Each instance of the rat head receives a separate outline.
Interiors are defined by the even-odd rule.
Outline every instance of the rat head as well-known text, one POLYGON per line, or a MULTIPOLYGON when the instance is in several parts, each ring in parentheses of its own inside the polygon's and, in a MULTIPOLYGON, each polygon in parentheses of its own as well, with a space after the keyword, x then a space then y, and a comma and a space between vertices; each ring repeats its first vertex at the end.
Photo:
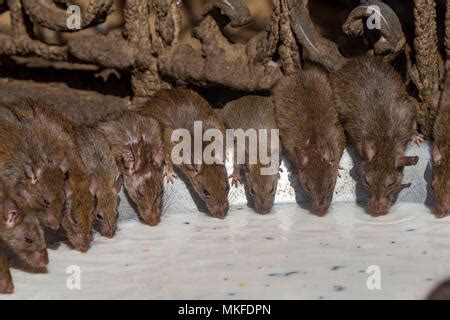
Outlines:
POLYGON ((20 211, 18 207, 16 202, 10 197, 6 189, 0 180, 0 230, 5 229, 9 229, 13 228, 22 222, 23 216, 20 211))
POLYGON ((334 155, 334 153, 331 147, 327 145, 320 147, 310 144, 302 148, 296 148, 296 152, 298 171, 298 177, 302 186, 312 201, 312 205, 313 213, 323 217, 327 213, 331 203, 336 182, 339 171, 339 156, 334 155))
POLYGON ((77 174, 69 170, 69 174, 68 178, 65 182, 64 187, 66 199, 63 213, 62 224, 67 234, 68 239, 73 246, 79 251, 84 252, 88 250, 92 239, 93 218, 94 218, 95 199, 94 195, 97 194, 98 188, 99 187, 95 176, 87 177, 83 174, 77 174))
POLYGON ((45 226, 54 230, 58 230, 60 225, 61 217, 64 204, 64 191, 63 187, 64 183, 64 175, 67 170, 67 161, 65 158, 58 169, 58 167, 37 167, 33 165, 25 165, 25 174, 27 178, 26 184, 20 189, 20 194, 26 201, 29 206, 37 211, 38 217, 43 224, 45 226))
POLYGON ((29 212, 28 211, 23 213, 23 221, 14 228, 4 230, 1 235, 2 239, 5 243, 18 257, 34 267, 44 267, 49 263, 44 234, 38 219, 33 212, 29 212))
POLYGON ((404 167, 415 165, 418 161, 418 157, 409 157, 404 155, 404 146, 399 146, 392 148, 384 143, 381 147, 376 146, 374 140, 364 139, 358 146, 358 150, 362 157, 363 161, 361 166, 362 182, 365 187, 370 193, 368 208, 369 212, 374 216, 378 216, 387 214, 392 203, 398 192, 402 189, 403 171, 404 167))
POLYGON ((140 218, 146 223, 152 226, 157 225, 160 221, 162 209, 164 190, 164 168, 165 150, 161 143, 157 144, 150 144, 141 140, 140 142, 128 145, 124 149, 122 154, 123 172, 123 183, 128 195, 136 207, 140 218))
POLYGON ((120 192, 122 185, 122 176, 120 175, 113 179, 105 179, 99 182, 100 185, 95 195, 96 201, 96 206, 94 212, 94 228, 103 236, 110 238, 114 236, 117 228, 118 208, 118 193, 120 192))
POLYGON ((271 210, 274 204, 275 196, 278 184, 279 177, 278 173, 274 175, 262 175, 261 170, 264 166, 257 164, 245 164, 245 180, 247 187, 249 195, 253 198, 253 208, 257 213, 262 214, 268 214, 271 210))
POLYGON ((214 164, 186 164, 185 166, 188 177, 191 182, 194 189, 206 205, 209 213, 212 216, 220 219, 224 219, 229 209, 228 195, 230 187, 228 180, 228 176, 224 165, 214 164))
POLYGON ((448 216, 450 213, 449 209, 450 203, 450 178, 448 152, 449 151, 445 152, 445 146, 441 147, 436 144, 433 147, 432 153, 433 167, 432 188, 435 196, 435 212, 436 216, 440 218, 448 216))

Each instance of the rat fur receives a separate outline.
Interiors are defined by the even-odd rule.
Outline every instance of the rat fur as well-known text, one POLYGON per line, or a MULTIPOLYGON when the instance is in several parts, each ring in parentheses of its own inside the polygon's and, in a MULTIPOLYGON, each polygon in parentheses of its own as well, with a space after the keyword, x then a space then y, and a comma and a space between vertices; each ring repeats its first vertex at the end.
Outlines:
POLYGON ((280 132, 281 141, 287 157, 296 169, 300 183, 311 199, 312 203, 312 212, 320 216, 325 215, 330 207, 337 178, 339 174, 339 163, 345 147, 345 135, 341 125, 334 105, 332 93, 327 74, 318 68, 312 68, 281 79, 274 88, 272 94, 275 103, 276 119, 280 132))
POLYGON ((407 144, 415 134, 415 110, 412 100, 408 95, 405 87, 399 74, 388 64, 377 58, 368 56, 351 60, 340 70, 332 75, 332 84, 338 113, 350 140, 355 146, 362 159, 360 170, 362 183, 370 192, 368 207, 369 212, 374 216, 378 216, 387 214, 392 203, 402 187, 403 173, 404 166, 415 165, 419 157, 405 157, 405 151, 407 144))

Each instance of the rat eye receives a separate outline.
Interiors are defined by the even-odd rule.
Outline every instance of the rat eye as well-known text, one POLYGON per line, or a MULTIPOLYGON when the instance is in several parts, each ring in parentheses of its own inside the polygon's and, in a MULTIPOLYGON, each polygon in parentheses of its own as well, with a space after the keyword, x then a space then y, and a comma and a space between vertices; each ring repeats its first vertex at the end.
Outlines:
POLYGON ((255 190, 252 188, 250 190, 250 194, 253 196, 257 195, 256 194, 255 190))
POLYGON ((305 185, 305 188, 308 193, 310 193, 312 189, 311 189, 310 185, 306 184, 308 185, 305 185))
POLYGON ((27 244, 32 244, 33 242, 33 241, 29 236, 25 236, 25 238, 24 239, 27 244))
POLYGON ((269 194, 273 194, 275 192, 275 188, 273 186, 269 192, 269 194))
POLYGON ((103 221, 104 219, 103 215, 101 213, 97 213, 99 214, 96 214, 96 219, 99 221, 103 221))
POLYGON ((208 190, 204 189, 203 192, 203 193, 206 197, 210 197, 211 195, 211 194, 208 190))
POLYGON ((137 195, 141 198, 145 197, 144 196, 144 193, 142 189, 138 188, 136 191, 137 195))
POLYGON ((48 208, 49 206, 50 208, 50 201, 45 198, 44 197, 43 202, 44 206, 48 208))

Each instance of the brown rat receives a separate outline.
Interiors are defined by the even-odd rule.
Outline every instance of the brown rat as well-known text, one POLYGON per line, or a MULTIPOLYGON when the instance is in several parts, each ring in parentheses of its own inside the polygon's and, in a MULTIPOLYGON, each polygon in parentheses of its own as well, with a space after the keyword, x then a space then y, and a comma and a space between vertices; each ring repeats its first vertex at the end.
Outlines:
MULTIPOLYGON (((45 226, 55 230, 59 229, 59 223, 64 201, 64 193, 63 189, 64 175, 61 170, 49 164, 43 152, 42 144, 28 128, 22 127, 10 122, 6 121, 0 116, 0 175, 11 190, 20 195, 22 199, 28 203, 28 205, 37 210, 38 216, 41 221, 45 226)), ((0 112, 4 115, 6 109, 0 107, 0 112)))
POLYGON ((415 116, 413 103, 407 92, 400 76, 392 67, 378 58, 368 56, 352 60, 332 76, 332 83, 336 105, 341 120, 350 140, 355 146, 362 159, 360 170, 362 183, 370 192, 368 207, 369 212, 375 216, 387 214, 390 207, 397 194, 401 189, 404 167, 417 164, 418 157, 409 157, 405 156, 406 145, 415 134, 415 116))
POLYGON ((435 122, 434 129, 434 142, 432 150, 433 169, 432 186, 435 197, 435 213, 436 217, 441 218, 448 216, 450 213, 450 150, 450 105, 443 104, 435 122))
POLYGON ((330 207, 337 178, 339 174, 339 163, 345 147, 345 136, 344 131, 339 121, 333 100, 331 87, 326 73, 318 68, 312 68, 281 79, 273 89, 273 98, 275 105, 277 124, 279 128, 282 145, 287 157, 297 171, 300 183, 311 199, 314 213, 320 216, 325 215, 330 207))
POLYGON ((122 178, 108 143, 104 136, 94 128, 86 127, 77 127, 76 132, 77 144, 79 148, 81 157, 86 167, 88 175, 95 175, 97 181, 96 206, 94 212, 94 228, 102 235, 110 238, 113 237, 117 228, 118 208, 118 194, 122 185, 122 178))
POLYGON ((96 193, 97 183, 95 177, 87 175, 85 166, 82 161, 76 143, 75 132, 71 123, 62 115, 41 101, 36 101, 29 99, 10 104, 6 106, 20 124, 29 128, 38 140, 42 142, 44 146, 43 152, 49 161, 66 173, 67 177, 64 184, 65 198, 65 203, 61 223, 71 244, 77 249, 83 252, 87 250, 92 240, 92 231, 94 204, 94 194, 96 193))
POLYGON ((140 218, 145 222, 152 226, 157 225, 160 221, 162 210, 164 187, 164 168, 165 152, 162 137, 162 130, 159 124, 155 119, 143 117, 134 111, 128 110, 110 116, 100 121, 97 125, 98 130, 104 135, 110 146, 110 148, 123 177, 123 185, 129 197, 136 207, 140 218))
POLYGON ((45 240, 44 233, 41 227, 38 219, 32 211, 28 208, 23 208, 23 212, 19 213, 24 216, 22 222, 13 228, 5 229, 0 229, 0 293, 12 293, 14 288, 9 270, 7 259, 7 253, 11 252, 21 260, 33 267, 38 268, 45 268, 48 264, 48 255, 45 240))
MULTIPOLYGON (((221 110, 217 113, 220 119, 224 122, 226 127, 232 129, 242 129, 245 131, 252 129, 258 130, 263 129, 267 130, 267 138, 268 146, 267 155, 271 156, 270 144, 271 138, 271 129, 277 129, 275 118, 274 106, 270 97, 252 96, 246 96, 237 100, 231 101, 221 110)), ((276 174, 268 175, 262 174, 261 169, 268 166, 262 164, 258 156, 258 160, 256 164, 250 164, 247 159, 246 164, 242 165, 234 165, 233 178, 233 184, 238 184, 241 180, 241 168, 246 173, 242 180, 245 186, 248 201, 256 212, 262 214, 266 214, 270 212, 273 206, 279 178, 278 167, 276 174)), ((248 145, 246 142, 246 152, 248 156, 249 150, 248 145)))
MULTIPOLYGON (((171 154, 175 144, 171 139, 172 133, 178 129, 183 129, 189 132, 191 136, 191 146, 194 146, 194 122, 201 121, 203 133, 208 129, 219 129, 225 139, 225 127, 216 117, 213 110, 207 102, 196 93, 190 90, 182 89, 175 89, 171 90, 161 90, 154 96, 140 109, 140 113, 148 117, 153 117, 158 120, 163 128, 163 136, 168 155, 166 161, 168 168, 168 175, 174 177, 171 158, 171 154)), ((229 186, 227 172, 224 164, 193 164, 192 160, 190 164, 181 163, 178 167, 187 178, 197 194, 206 205, 211 216, 223 219, 227 214, 229 207, 228 198, 229 186)), ((205 151, 205 142, 202 146, 202 151, 205 151)))

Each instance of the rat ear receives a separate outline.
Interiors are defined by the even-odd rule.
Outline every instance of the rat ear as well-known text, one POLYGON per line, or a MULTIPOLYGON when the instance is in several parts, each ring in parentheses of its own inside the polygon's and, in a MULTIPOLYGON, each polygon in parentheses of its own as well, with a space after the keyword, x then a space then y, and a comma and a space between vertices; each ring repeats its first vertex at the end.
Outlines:
POLYGON ((437 166, 441 165, 443 157, 442 158, 442 153, 441 153, 439 148, 435 143, 432 150, 432 155, 433 163, 436 167, 437 166))
POLYGON ((66 198, 71 196, 73 192, 72 187, 70 185, 69 180, 66 180, 64 183, 64 189, 66 198))
POLYGON ((31 180, 31 184, 36 184, 40 178, 42 173, 42 169, 33 167, 33 165, 27 164, 25 164, 25 173, 27 177, 31 180))
POLYGON ((300 148, 295 148, 296 158, 297 156, 297 162, 300 167, 304 167, 308 164, 309 160, 309 158, 305 153, 304 151, 300 150, 300 148))
POLYGON ((119 174, 116 179, 114 183, 114 185, 113 190, 117 193, 119 193, 122 187, 123 183, 123 178, 121 174, 119 174))
POLYGON ((65 174, 69 169, 69 161, 67 156, 64 156, 64 157, 61 161, 59 165, 60 170, 65 174))
POLYGON ((31 194, 25 189, 21 189, 20 191, 19 189, 19 194, 25 199, 27 203, 30 207, 34 207, 36 204, 31 194))
POLYGON ((7 199, 4 204, 4 214, 5 224, 7 228, 13 228, 17 223, 19 219, 20 214, 17 205, 13 200, 9 199, 7 199))
POLYGON ((397 156, 395 161, 395 165, 398 169, 402 168, 406 166, 413 166, 417 164, 419 158, 416 156, 397 156))
POLYGON ((96 176, 97 175, 91 175, 89 178, 89 192, 90 192, 92 196, 97 196, 98 192, 98 180, 96 176))
POLYGON ((162 165, 165 159, 166 155, 166 153, 164 145, 162 145, 158 150, 154 156, 154 161, 160 166, 162 165))
POLYGON ((134 173, 135 167, 134 169, 135 163, 135 156, 131 147, 132 146, 127 145, 123 150, 122 153, 122 159, 124 167, 128 170, 131 174, 134 173))
POLYGON ((371 161, 375 155, 376 152, 375 143, 373 140, 364 138, 362 139, 361 148, 361 154, 363 158, 364 161, 371 161))

